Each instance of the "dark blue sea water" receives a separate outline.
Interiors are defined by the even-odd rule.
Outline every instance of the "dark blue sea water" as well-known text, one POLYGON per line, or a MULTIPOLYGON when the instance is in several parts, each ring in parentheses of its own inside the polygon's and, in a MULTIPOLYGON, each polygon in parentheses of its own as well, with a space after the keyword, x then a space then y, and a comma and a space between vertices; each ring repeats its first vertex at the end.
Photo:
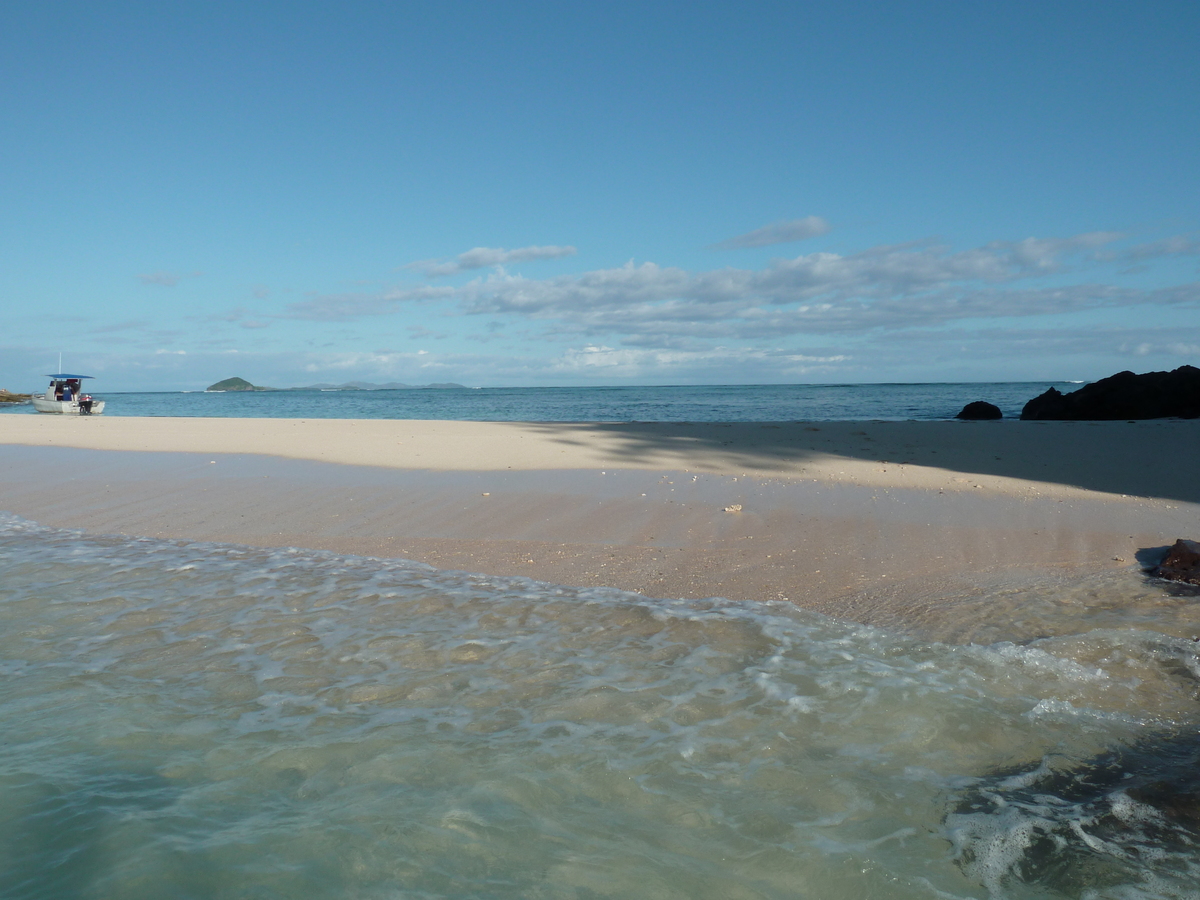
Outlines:
MULTIPOLYGON (((491 421, 726 421, 941 420, 952 418, 968 403, 980 399, 996 404, 1007 417, 1017 417, 1026 402, 1052 386, 1067 393, 1080 385, 1060 382, 1003 382, 997 383, 793 385, 553 387, 336 391, 105 393, 101 384, 91 385, 95 397, 107 400, 106 416, 187 416, 210 417, 437 419, 491 421)), ((14 407, 11 412, 34 412, 30 406, 14 407)))

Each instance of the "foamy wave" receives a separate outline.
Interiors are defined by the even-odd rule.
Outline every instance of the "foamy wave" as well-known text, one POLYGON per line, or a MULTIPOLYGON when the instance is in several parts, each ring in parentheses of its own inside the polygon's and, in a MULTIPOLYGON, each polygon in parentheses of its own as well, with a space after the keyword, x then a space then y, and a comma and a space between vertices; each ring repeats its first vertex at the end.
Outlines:
MULTIPOLYGON (((800 884, 811 896, 977 896, 980 883, 1013 893, 1011 852, 1031 826, 982 807, 943 827, 948 796, 1005 765, 1035 770, 1048 750, 1081 761, 1188 714, 1195 702, 1189 643, 1142 632, 1106 633, 1029 645, 953 646, 921 641, 775 604, 673 600, 436 570, 420 564, 288 549, 89 537, 7 517, 0 521, 0 558, 5 574, 0 612, 0 726, 4 732, 0 860, 31 895, 133 896, 151 882, 156 893, 476 897, 794 896, 800 884), (950 839, 982 860, 990 840, 1000 861, 987 871, 947 860, 950 839)), ((1133 796, 1111 814, 1153 835, 1133 796)), ((1167 878, 1148 857, 1136 877, 1167 878)))

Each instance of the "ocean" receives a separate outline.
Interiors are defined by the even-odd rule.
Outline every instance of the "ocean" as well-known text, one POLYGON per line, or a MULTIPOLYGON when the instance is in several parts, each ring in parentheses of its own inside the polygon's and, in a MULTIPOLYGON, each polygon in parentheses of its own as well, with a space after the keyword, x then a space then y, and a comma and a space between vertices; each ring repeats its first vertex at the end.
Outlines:
MULTIPOLYGON (((981 399, 997 405, 1007 417, 1018 417, 1025 403, 1051 386, 1067 393, 1080 387, 1079 383, 1035 382, 908 384, 653 386, 308 391, 105 393, 100 382, 88 382, 89 391, 107 403, 105 416, 188 416, 217 417, 453 419, 457 420, 598 422, 603 421, 718 421, 941 420, 953 418, 967 403, 981 399)), ((35 413, 30 405, 9 407, 9 413, 35 413)))
POLYGON ((1042 591, 1040 614, 1085 623, 1051 639, 950 644, 831 619, 783 603, 677 600, 432 569, 420 564, 296 550, 97 536, 51 529, 4 514, 0 522, 0 895, 8 900, 83 898, 455 898, 628 898, 864 900, 868 898, 1195 898, 1200 895, 1200 667, 1193 638, 1197 593, 1126 570, 1042 591), (1121 622, 1122 597, 1134 595, 1166 623, 1148 631, 1146 617, 1121 622), (1086 627, 1091 606, 1106 610, 1104 629, 1086 627))
MULTIPOLYGON (((1153 580, 1134 567, 1077 580, 982 583, 968 601, 940 605, 937 626, 957 643, 835 620, 784 603, 680 600, 433 569, 417 563, 310 551, 87 535, 0 515, 0 891, 2 899, 531 898, 538 900, 811 898, 815 900, 1200 898, 1200 591, 1153 580)), ((103 395, 110 415, 602 421, 762 421, 950 418, 970 400, 991 400, 1010 417, 1051 383, 995 384, 580 388, 103 395)))

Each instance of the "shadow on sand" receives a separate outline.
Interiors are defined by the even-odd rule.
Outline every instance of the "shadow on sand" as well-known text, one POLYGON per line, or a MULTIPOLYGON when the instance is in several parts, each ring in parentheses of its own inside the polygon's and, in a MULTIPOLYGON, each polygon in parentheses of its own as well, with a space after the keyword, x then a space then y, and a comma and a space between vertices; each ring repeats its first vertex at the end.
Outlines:
POLYGON ((704 471, 698 452, 718 454, 725 468, 763 469, 800 468, 836 457, 886 464, 930 466, 970 475, 988 475, 1065 485, 1101 492, 1200 503, 1200 467, 1195 465, 1200 439, 1200 421, 1160 420, 1152 422, 1026 422, 1007 420, 995 422, 905 422, 731 423, 527 423, 529 429, 542 432, 551 440, 574 446, 588 445, 597 431, 605 435, 619 456, 643 465, 649 459, 668 467, 704 471))

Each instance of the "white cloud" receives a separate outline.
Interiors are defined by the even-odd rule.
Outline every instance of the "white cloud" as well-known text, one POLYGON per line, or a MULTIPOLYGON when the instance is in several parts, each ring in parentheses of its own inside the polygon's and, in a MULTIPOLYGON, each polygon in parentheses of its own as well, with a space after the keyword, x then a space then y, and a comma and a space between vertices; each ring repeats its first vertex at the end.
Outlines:
POLYGON ((501 266, 517 262, 561 258, 574 255, 578 252, 574 246, 529 246, 510 250, 499 248, 476 247, 449 260, 425 260, 408 264, 403 268, 421 271, 428 278, 442 277, 484 268, 501 266))
POLYGON ((809 216, 801 219, 772 223, 745 234, 725 240, 713 245, 710 249, 725 250, 761 247, 800 241, 828 233, 832 229, 826 220, 817 216, 809 216))
POLYGON ((1140 244, 1119 252, 1098 253, 1096 258, 1104 260, 1118 260, 1130 262, 1138 262, 1166 257, 1179 256, 1200 255, 1200 235, 1194 233, 1174 236, 1156 241, 1140 244))
MULTIPOLYGON (((1200 284, 1192 282, 1153 289, 1082 279, 1082 274, 1100 263, 1097 252, 1124 239, 1113 232, 1092 232, 1068 237, 994 241, 964 251, 928 241, 872 247, 848 256, 822 251, 774 261, 756 269, 730 267, 696 272, 647 262, 540 279, 510 274, 501 269, 458 287, 407 286, 378 294, 313 297, 287 307, 282 317, 332 322, 396 313, 406 303, 441 303, 449 311, 489 317, 489 329, 499 320, 523 320, 535 327, 532 339, 584 340, 594 347, 619 344, 605 357, 582 354, 569 365, 594 367, 601 358, 626 367, 653 357, 660 367, 670 366, 670 353, 697 354, 732 341, 759 344, 780 340, 891 335, 970 322, 986 327, 989 322, 1142 307, 1200 309, 1200 284), (661 356, 613 355, 628 352, 661 356)), ((1183 246, 1167 242, 1166 250, 1183 246)))
POLYGON ((961 252, 926 244, 875 247, 850 256, 822 252, 774 262, 759 270, 729 268, 697 273, 647 263, 541 280, 499 274, 464 286, 456 294, 466 312, 493 315, 513 314, 552 322, 555 333, 636 337, 659 336, 662 346, 682 338, 721 339, 765 339, 773 335, 853 333, 918 327, 961 320, 1034 316, 1143 305, 1200 305, 1200 285, 1186 284, 1154 291, 1087 282, 1054 287, 1016 286, 1013 282, 1068 273, 1067 259, 1118 238, 1114 234, 1094 233, 1063 239, 998 242, 961 252))
POLYGON ((847 257, 825 251, 772 262, 761 270, 727 268, 694 274, 649 263, 542 280, 499 274, 463 287, 458 291, 468 311, 478 313, 521 313, 532 316, 565 315, 595 315, 599 310, 612 309, 637 317, 646 312, 645 304, 658 304, 658 312, 672 319, 709 317, 762 306, 802 304, 798 311, 814 321, 847 310, 863 310, 873 302, 912 298, 953 287, 957 298, 962 298, 979 283, 998 284, 1062 271, 1062 257, 1117 239, 1113 234, 1089 234, 1066 239, 995 242, 976 249, 952 253, 947 247, 922 243, 878 246, 847 257))
POLYGON ((776 377, 796 377, 835 370, 838 365, 849 361, 851 357, 844 354, 819 356, 776 348, 768 349, 749 347, 734 348, 722 346, 701 350, 683 350, 615 348, 604 345, 588 345, 569 349, 550 363, 550 372, 569 376, 631 378, 651 376, 658 379, 687 378, 711 379, 714 372, 725 372, 725 380, 736 381, 753 371, 770 372, 776 377))

